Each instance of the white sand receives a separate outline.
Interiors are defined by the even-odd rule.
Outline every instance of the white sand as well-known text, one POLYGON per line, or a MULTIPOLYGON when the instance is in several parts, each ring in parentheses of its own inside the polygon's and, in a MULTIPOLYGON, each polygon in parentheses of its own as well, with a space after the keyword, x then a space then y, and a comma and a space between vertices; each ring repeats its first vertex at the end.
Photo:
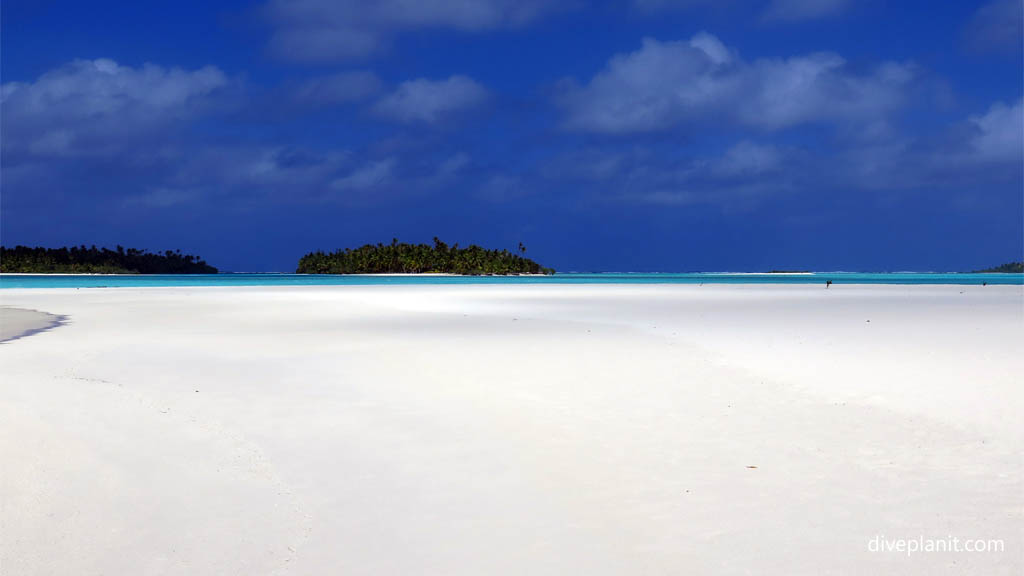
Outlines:
POLYGON ((460 286, 3 290, 0 303, 69 316, 66 325, 0 345, 0 574, 29 574, 1019 574, 1024 572, 1024 291, 1021 287, 709 286, 460 286), (879 535, 892 538, 1002 539, 1004 552, 869 552, 868 541, 879 535))

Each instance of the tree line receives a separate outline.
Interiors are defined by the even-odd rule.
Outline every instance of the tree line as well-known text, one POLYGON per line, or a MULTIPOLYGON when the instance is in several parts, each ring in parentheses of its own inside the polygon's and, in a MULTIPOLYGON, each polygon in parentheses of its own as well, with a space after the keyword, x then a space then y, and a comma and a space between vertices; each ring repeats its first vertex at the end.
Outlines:
POLYGON ((975 271, 979 273, 1024 273, 1024 262, 1010 262, 996 267, 975 271))
POLYGON ((465 275, 553 274, 554 270, 543 266, 525 256, 526 248, 520 242, 517 254, 506 250, 492 250, 473 245, 461 247, 457 244, 450 246, 435 237, 432 245, 400 243, 394 238, 390 244, 369 244, 353 249, 347 248, 328 253, 320 251, 307 254, 300 259, 296 273, 312 274, 401 273, 443 273, 465 275))
POLYGON ((12 248, 0 247, 0 272, 9 273, 93 273, 116 274, 214 274, 219 271, 197 256, 169 250, 159 253, 119 246, 114 249, 80 246, 57 248, 19 246, 12 248))

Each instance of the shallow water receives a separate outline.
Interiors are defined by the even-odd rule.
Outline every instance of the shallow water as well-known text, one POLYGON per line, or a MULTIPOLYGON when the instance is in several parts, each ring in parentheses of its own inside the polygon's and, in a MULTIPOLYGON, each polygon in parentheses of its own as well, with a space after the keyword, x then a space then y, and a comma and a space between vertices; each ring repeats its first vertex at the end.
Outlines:
POLYGON ((825 284, 828 280, 835 284, 885 284, 920 285, 943 284, 974 285, 989 284, 1024 285, 1024 274, 929 273, 867 273, 823 272, 802 274, 698 273, 561 273, 549 276, 454 276, 432 275, 340 275, 260 274, 236 273, 205 275, 0 275, 0 288, 82 288, 107 287, 233 286, 422 285, 485 284, 698 284, 702 283, 725 284, 825 284))

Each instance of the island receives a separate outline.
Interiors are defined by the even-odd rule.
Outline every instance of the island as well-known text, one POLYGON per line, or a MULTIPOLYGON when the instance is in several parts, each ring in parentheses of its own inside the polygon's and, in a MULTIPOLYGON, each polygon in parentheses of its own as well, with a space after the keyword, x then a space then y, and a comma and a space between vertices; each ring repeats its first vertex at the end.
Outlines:
POLYGON ((404 274, 437 273, 464 275, 502 275, 553 274, 554 270, 525 257, 526 247, 519 242, 517 254, 507 250, 485 249, 476 245, 461 248, 457 243, 451 246, 435 237, 432 245, 400 243, 396 238, 389 244, 369 244, 353 249, 347 248, 328 253, 320 251, 307 254, 300 259, 296 272, 302 274, 404 274))
POLYGON ((143 250, 118 246, 114 249, 80 246, 56 248, 17 246, 10 248, 0 246, 0 273, 56 274, 216 274, 218 269, 209 265, 198 256, 183 254, 180 250, 155 253, 143 250))
POLYGON ((1024 273, 1024 262, 1010 262, 996 267, 975 271, 975 273, 1024 273))

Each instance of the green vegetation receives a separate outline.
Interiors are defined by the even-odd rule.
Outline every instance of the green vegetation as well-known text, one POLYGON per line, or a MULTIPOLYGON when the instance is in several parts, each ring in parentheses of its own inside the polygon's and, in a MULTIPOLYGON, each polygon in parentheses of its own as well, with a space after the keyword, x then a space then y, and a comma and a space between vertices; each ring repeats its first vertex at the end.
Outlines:
POLYGON ((1024 262, 1011 262, 992 268, 975 271, 977 273, 1024 273, 1024 262))
POLYGON ((0 272, 9 273, 88 273, 111 274, 213 274, 218 270, 196 256, 183 254, 179 251, 167 251, 161 254, 135 249, 126 249, 121 246, 112 249, 82 246, 77 247, 52 249, 48 248, 19 246, 12 248, 0 247, 0 272))
POLYGON ((450 247, 435 237, 433 245, 399 243, 395 238, 390 245, 366 245, 356 249, 344 249, 332 253, 316 252, 305 255, 299 261, 297 273, 320 274, 397 273, 445 273, 467 275, 553 274, 554 270, 543 267, 524 256, 526 249, 520 242, 518 254, 505 250, 489 250, 473 245, 462 249, 456 244, 450 247))

